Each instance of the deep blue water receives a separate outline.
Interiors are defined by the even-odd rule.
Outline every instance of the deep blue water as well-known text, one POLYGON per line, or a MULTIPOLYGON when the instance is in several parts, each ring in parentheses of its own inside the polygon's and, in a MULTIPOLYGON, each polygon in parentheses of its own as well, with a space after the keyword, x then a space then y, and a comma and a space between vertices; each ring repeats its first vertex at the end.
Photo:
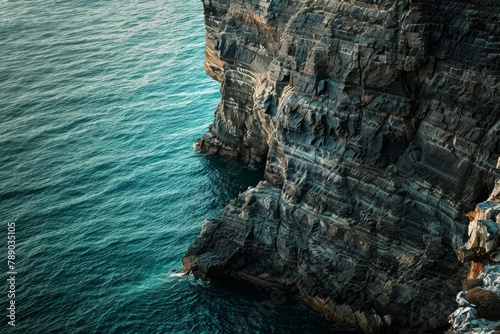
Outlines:
POLYGON ((0 238, 3 281, 7 276, 7 223, 16 222, 16 327, 7 326, 8 286, 4 284, 0 298, 3 333, 322 333, 334 331, 333 327, 291 295, 280 298, 277 304, 269 304, 273 291, 241 283, 206 283, 172 275, 171 270, 181 268, 181 258, 198 233, 205 218, 217 218, 230 198, 262 178, 262 171, 251 167, 229 168, 230 162, 194 152, 193 141, 204 133, 212 119, 219 96, 219 84, 205 75, 203 68, 204 31, 201 1, 196 0, 20 1, 0 0, 0 238))

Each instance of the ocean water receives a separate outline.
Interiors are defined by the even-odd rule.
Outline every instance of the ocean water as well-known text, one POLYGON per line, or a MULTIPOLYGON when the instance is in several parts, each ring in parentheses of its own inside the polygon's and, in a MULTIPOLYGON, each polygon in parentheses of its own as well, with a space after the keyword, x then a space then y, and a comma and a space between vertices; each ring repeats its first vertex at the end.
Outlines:
POLYGON ((0 253, 4 283, 8 277, 7 224, 15 222, 15 297, 9 297, 10 284, 3 284, 0 297, 2 333, 321 333, 341 332, 290 294, 276 298, 276 291, 239 282, 209 283, 172 274, 172 270, 181 268, 181 258, 199 232, 205 218, 217 218, 229 200, 262 178, 262 170, 194 152, 193 141, 204 133, 212 119, 219 96, 219 84, 208 77, 203 70, 204 31, 201 1, 197 0, 19 1, 0 0, 0 253), (7 307, 15 300, 15 327, 8 325, 7 307))

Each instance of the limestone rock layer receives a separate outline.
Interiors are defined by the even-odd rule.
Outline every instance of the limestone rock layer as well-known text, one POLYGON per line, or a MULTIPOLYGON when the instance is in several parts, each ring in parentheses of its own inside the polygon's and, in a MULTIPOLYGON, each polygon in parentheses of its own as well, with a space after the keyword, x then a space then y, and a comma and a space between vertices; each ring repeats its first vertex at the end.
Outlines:
POLYGON ((228 205, 220 219, 208 221, 183 261, 186 269, 203 278, 241 277, 258 283, 297 288, 304 300, 333 320, 369 332, 407 329, 419 332, 441 328, 454 308, 455 292, 464 273, 454 251, 464 243, 467 229, 466 213, 488 197, 495 179, 500 177, 497 167, 500 151, 500 6, 496 0, 297 0, 204 0, 207 41, 205 66, 207 73, 220 82, 222 97, 209 130, 196 144, 199 150, 230 157, 248 163, 266 165, 265 181, 240 195, 228 205))

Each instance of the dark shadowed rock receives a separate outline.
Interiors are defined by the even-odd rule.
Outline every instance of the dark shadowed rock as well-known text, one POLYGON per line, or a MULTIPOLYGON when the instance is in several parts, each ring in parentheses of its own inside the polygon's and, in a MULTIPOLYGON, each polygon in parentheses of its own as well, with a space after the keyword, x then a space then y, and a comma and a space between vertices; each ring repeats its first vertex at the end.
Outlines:
POLYGON ((482 279, 478 279, 476 278, 474 279, 466 279, 462 284, 462 289, 465 291, 470 290, 476 287, 481 286, 483 282, 482 279))
POLYGON ((465 298, 474 305, 476 306, 478 313, 478 317, 483 318, 490 320, 500 320, 500 296, 496 293, 492 291, 482 289, 477 287, 470 290, 466 293, 465 298))
POLYGON ((297 288, 305 301, 334 321, 369 332, 406 329, 420 332, 445 326, 464 272, 454 252, 464 241, 467 229, 466 213, 488 197, 495 179, 500 177, 497 167, 500 151, 500 29, 498 25, 500 9, 496 0, 445 1, 413 0, 297 0, 204 0, 207 41, 205 68, 210 75, 221 82, 222 97, 209 130, 197 143, 197 149, 255 164, 266 164, 265 181, 241 194, 228 205, 220 219, 207 223, 183 261, 186 269, 203 278, 238 277, 260 283, 297 288))

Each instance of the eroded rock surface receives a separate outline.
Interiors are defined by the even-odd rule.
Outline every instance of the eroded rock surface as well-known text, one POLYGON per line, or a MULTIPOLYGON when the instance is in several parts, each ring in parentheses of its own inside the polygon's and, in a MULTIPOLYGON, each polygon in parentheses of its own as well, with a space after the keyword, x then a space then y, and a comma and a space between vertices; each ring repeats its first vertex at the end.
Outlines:
POLYGON ((417 331, 432 330, 447 324, 447 317, 454 309, 454 298, 463 272, 454 252, 464 242, 467 229, 465 214, 488 196, 492 184, 500 175, 497 165, 500 152, 500 26, 500 8, 496 0, 445 1, 411 0, 298 0, 204 0, 207 33, 206 72, 221 82, 222 98, 209 131, 197 143, 198 149, 252 163, 266 163, 265 181, 240 195, 228 205, 220 220, 208 221, 183 261, 186 269, 203 278, 236 276, 260 283, 298 288, 304 300, 333 320, 369 332, 407 329, 417 331))

